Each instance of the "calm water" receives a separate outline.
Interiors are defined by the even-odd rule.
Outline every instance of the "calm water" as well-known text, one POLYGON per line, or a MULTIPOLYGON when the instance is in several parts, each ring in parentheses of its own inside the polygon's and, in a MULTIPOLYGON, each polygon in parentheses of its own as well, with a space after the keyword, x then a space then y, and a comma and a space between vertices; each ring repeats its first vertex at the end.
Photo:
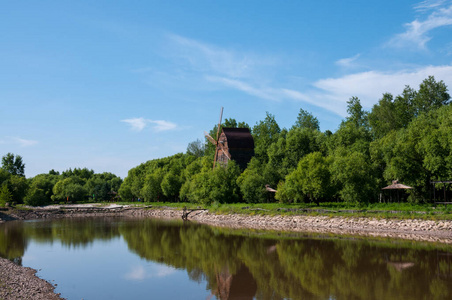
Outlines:
POLYGON ((38 270, 38 276, 56 284, 56 292, 69 299, 410 299, 452 299, 452 248, 448 246, 401 241, 356 239, 325 236, 311 236, 251 231, 234 231, 187 223, 144 219, 87 218, 46 221, 11 222, 0 225, 0 255, 21 264, 38 270))

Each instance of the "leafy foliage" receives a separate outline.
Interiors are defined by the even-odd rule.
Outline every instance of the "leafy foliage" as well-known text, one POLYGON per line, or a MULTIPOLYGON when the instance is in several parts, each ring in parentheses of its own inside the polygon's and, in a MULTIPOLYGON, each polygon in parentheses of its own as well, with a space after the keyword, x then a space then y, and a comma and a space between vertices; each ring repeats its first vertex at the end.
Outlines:
POLYGON ((7 153, 6 155, 2 157, 2 168, 12 175, 15 175, 25 177, 25 173, 24 172, 25 168, 25 164, 23 163, 22 158, 20 155, 15 155, 12 153, 7 153))
MULTIPOLYGON (((226 168, 220 166, 212 170, 215 146, 206 141, 195 140, 188 145, 186 153, 148 161, 130 170, 124 180, 110 173, 97 174, 86 168, 73 168, 60 173, 52 170, 47 174, 41 174, 27 180, 24 175, 24 164, 21 156, 8 153, 3 157, 0 178, 3 198, 16 203, 25 203, 31 205, 42 205, 52 201, 95 201, 106 201, 116 197, 116 192, 125 201, 162 201, 177 202, 182 201, 200 204, 243 202, 254 203, 274 201, 272 195, 266 191, 265 186, 278 187, 275 199, 285 203, 302 202, 343 202, 357 204, 375 202, 380 199, 381 188, 396 179, 414 188, 409 193, 409 201, 417 203, 430 201, 434 187, 430 181, 452 180, 452 108, 446 84, 430 76, 421 83, 418 90, 406 86, 401 94, 396 96, 386 92, 370 111, 365 111, 358 97, 351 97, 347 103, 348 116, 342 121, 336 132, 326 131, 321 133, 318 119, 301 107, 296 121, 290 129, 280 128, 274 116, 267 112, 264 120, 259 121, 251 128, 246 122, 238 122, 234 119, 225 119, 221 126, 250 128, 255 143, 255 155, 242 172, 232 160, 226 168)), ((210 132, 211 137, 216 137, 219 128, 216 124, 210 132)))

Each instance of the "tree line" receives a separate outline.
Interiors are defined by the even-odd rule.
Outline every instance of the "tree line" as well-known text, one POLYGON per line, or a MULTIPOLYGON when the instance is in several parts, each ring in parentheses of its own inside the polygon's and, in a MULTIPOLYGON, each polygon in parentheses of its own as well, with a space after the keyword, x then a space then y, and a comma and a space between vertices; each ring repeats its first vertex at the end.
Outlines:
POLYGON ((24 172, 25 165, 21 156, 9 153, 2 157, 2 166, 0 169, 0 206, 4 206, 8 203, 13 204, 25 204, 33 206, 38 206, 53 203, 81 201, 106 201, 116 197, 118 189, 122 183, 122 179, 111 173, 96 173, 92 170, 85 168, 76 168, 67 170, 60 173, 53 170, 46 174, 40 174, 26 180, 24 172))
MULTIPOLYGON (((258 122, 252 127, 244 122, 238 122, 234 119, 225 119, 221 127, 246 127, 250 129, 255 145, 255 155, 243 171, 231 160, 226 167, 212 167, 216 147, 207 141, 198 140, 189 144, 186 152, 164 158, 151 160, 132 168, 123 182, 120 178, 110 173, 96 174, 91 170, 81 169, 68 170, 61 174, 51 171, 26 180, 23 175, 22 158, 9 153, 4 157, 0 171, 0 204, 8 199, 35 205, 48 201, 80 200, 91 197, 97 200, 106 200, 113 192, 118 192, 122 200, 189 202, 202 204, 243 202, 254 203, 277 201, 284 203, 317 202, 331 202, 366 203, 380 201, 381 188, 396 179, 414 188, 407 192, 408 201, 418 203, 430 200, 434 187, 430 181, 452 180, 452 109, 447 87, 443 81, 436 81, 433 76, 428 76, 416 90, 407 85, 399 96, 385 93, 370 111, 365 111, 357 97, 351 97, 347 103, 347 116, 334 133, 328 130, 321 132, 318 119, 306 110, 301 109, 292 127, 288 129, 279 127, 274 115, 267 112, 265 119, 258 122), (266 191, 265 184, 278 189, 274 197, 266 191)), ((218 129, 215 125, 209 135, 215 136, 218 129)))
MULTIPOLYGON (((285 203, 340 201, 352 203, 366 203, 379 201, 382 187, 389 185, 395 179, 414 188, 408 191, 408 202, 428 202, 432 193, 431 181, 452 180, 452 109, 446 84, 430 76, 423 81, 417 90, 407 86, 399 96, 385 93, 370 111, 365 111, 357 97, 351 97, 347 103, 347 116, 334 133, 328 130, 321 132, 318 119, 310 113, 301 109, 291 129, 281 128, 273 115, 267 112, 266 117, 251 127, 246 122, 238 122, 234 119, 227 119, 223 122, 222 127, 248 127, 253 135, 255 146, 255 154, 245 170, 241 170, 232 160, 227 167, 212 168, 215 147, 206 141, 197 140, 188 145, 186 153, 146 162, 130 170, 119 191, 123 199, 141 198, 145 201, 184 201, 203 204, 242 202, 255 203, 272 201, 273 197, 265 189, 266 184, 277 188, 276 200, 285 203)), ((209 133, 216 137, 217 125, 209 133)))

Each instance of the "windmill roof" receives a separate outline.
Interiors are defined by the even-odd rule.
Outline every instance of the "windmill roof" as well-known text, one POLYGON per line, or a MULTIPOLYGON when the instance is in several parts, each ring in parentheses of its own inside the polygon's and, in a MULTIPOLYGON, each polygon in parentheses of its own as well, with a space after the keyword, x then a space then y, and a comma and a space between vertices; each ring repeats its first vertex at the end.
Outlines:
POLYGON ((222 130, 223 132, 226 136, 229 148, 252 149, 254 149, 254 141, 249 129, 247 128, 223 128, 222 130))

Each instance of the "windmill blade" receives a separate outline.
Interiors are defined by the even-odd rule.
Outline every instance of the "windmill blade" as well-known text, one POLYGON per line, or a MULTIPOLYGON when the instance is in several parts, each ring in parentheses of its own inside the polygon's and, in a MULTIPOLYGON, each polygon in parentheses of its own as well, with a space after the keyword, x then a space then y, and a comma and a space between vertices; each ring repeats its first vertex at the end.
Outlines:
POLYGON ((223 112, 223 109, 225 108, 221 107, 220 117, 217 129, 217 134, 216 141, 218 141, 220 130, 221 124, 223 112))
POLYGON ((214 145, 216 146, 217 144, 217 142, 205 131, 204 130, 204 134, 207 139, 214 145))
POLYGON ((229 160, 231 160, 231 158, 227 152, 222 148, 221 149, 222 151, 229 160))

